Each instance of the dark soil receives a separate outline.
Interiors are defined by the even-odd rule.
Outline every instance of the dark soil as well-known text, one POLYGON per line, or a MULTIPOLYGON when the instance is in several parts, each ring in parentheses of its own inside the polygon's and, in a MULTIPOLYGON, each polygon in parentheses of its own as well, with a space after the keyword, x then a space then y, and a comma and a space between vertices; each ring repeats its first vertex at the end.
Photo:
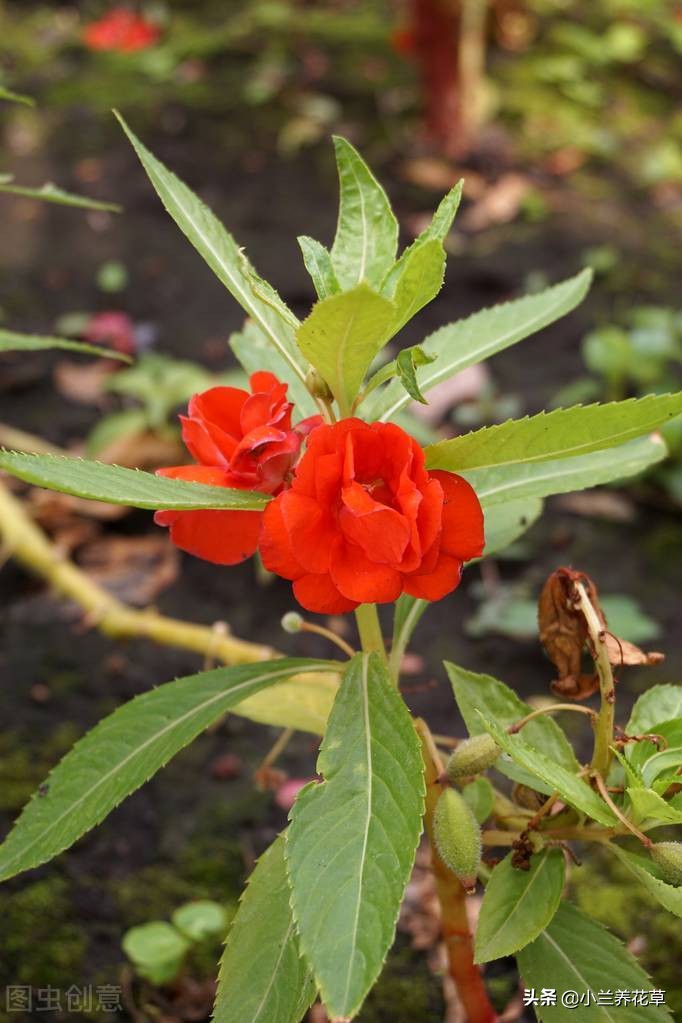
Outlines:
MULTIPOLYGON (((0 986, 19 983, 38 987, 120 983, 120 936, 131 924, 168 917, 176 906, 194 896, 233 902, 252 861, 286 821, 269 797, 255 793, 248 776, 277 733, 233 717, 198 741, 58 861, 8 885, 0 897, 0 946, 10 949, 0 964, 0 986), (246 764, 243 778, 229 782, 214 779, 209 768, 216 755, 234 751, 246 764)), ((223 339, 241 324, 241 312, 167 218, 125 142, 113 136, 97 189, 124 202, 126 215, 104 222, 71 210, 3 201, 4 239, 0 252, 5 320, 15 328, 47 332, 60 313, 118 306, 159 328, 158 349, 219 367, 229 363, 223 339), (122 260, 130 272, 130 285, 121 296, 103 296, 94 283, 94 269, 108 259, 122 260)), ((152 685, 201 668, 199 657, 138 642, 114 643, 82 628, 74 616, 10 560, 0 574, 3 634, 0 668, 4 696, 0 736, 1 822, 4 829, 44 774, 72 741, 121 702, 152 685), (37 704, 30 693, 37 682, 48 685, 51 699, 37 704)), ((208 121, 193 138, 147 140, 221 215, 259 268, 298 313, 304 312, 312 296, 294 238, 302 232, 330 241, 335 222, 335 183, 327 147, 286 163, 263 151, 244 161, 208 121)), ((665 229, 644 239, 635 228, 641 209, 623 216, 620 204, 594 218, 587 199, 581 216, 560 213, 538 224, 519 223, 472 237, 450 263, 444 293, 405 333, 405 343, 414 343, 437 326, 522 291, 527 274, 540 269, 550 282, 575 273, 585 249, 608 242, 622 248, 631 299, 670 300, 675 267, 660 262, 668 251, 665 229)), ((635 521, 619 523, 570 515, 551 500, 542 519, 527 536, 533 561, 501 563, 502 579, 526 578, 536 593, 547 573, 562 563, 591 573, 603 592, 632 594, 661 625, 668 659, 659 669, 631 670, 621 684, 625 704, 653 681, 677 681, 682 670, 679 615, 680 534, 675 514, 658 500, 638 502, 635 521)), ((440 662, 445 658, 501 678, 525 696, 546 692, 552 672, 538 645, 496 637, 471 640, 460 626, 477 605, 470 591, 480 569, 472 568, 458 591, 432 609, 416 633, 414 649, 424 657, 424 670, 406 682, 409 703, 440 732, 463 733, 440 662)), ((157 600, 161 611, 197 622, 228 620, 235 634, 302 654, 329 653, 322 642, 283 635, 279 618, 293 606, 288 584, 280 580, 260 589, 250 563, 228 571, 185 558, 180 579, 157 600)), ((573 315, 493 360, 493 373, 501 392, 520 392, 528 412, 539 410, 557 389, 580 372, 579 343, 584 331, 618 302, 606 281, 598 281, 590 299, 573 315)), ((2 391, 2 420, 61 444, 81 438, 97 417, 90 407, 68 403, 54 394, 50 356, 35 355, 25 385, 2 391)), ((426 978, 422 959, 402 948, 387 984, 414 968, 429 991, 409 1009, 399 985, 395 997, 405 1011, 391 1010, 380 992, 360 1019, 415 1021, 439 1012, 439 981, 426 978)), ((397 180, 390 161, 383 174, 401 217, 434 206, 435 198, 397 180)), ((55 141, 57 167, 47 173, 68 187, 69 168, 88 153, 88 136, 71 135, 55 141)), ((311 774, 316 740, 302 735, 281 762, 294 776, 311 774)), ((109 528, 127 533, 151 529, 149 515, 136 513, 109 528)))

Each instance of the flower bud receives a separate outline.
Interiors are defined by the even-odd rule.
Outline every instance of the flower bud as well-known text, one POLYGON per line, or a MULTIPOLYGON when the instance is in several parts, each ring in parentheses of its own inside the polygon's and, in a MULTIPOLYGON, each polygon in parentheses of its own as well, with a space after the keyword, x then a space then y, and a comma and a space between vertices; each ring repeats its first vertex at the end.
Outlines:
POLYGON ((481 773, 494 764, 501 752, 500 748, 492 737, 487 732, 468 738, 458 745, 448 760, 446 767, 446 775, 452 781, 465 777, 481 773))
POLYGON ((650 850, 651 857, 660 869, 665 880, 669 883, 676 886, 682 886, 682 843, 672 841, 655 843, 650 850))
POLYGON ((292 611, 284 614, 281 620, 281 626, 284 631, 288 633, 293 634, 300 632, 303 624, 303 617, 297 612, 292 611))
POLYGON ((334 399, 332 393, 326 382, 318 372, 314 369, 310 369, 307 374, 305 380, 306 386, 309 391, 314 397, 319 398, 328 403, 334 399))
POLYGON ((436 806, 433 822, 433 833, 436 847, 443 861, 459 879, 466 890, 470 892, 475 888, 481 856, 481 835, 480 828, 472 811, 459 791, 452 788, 447 788, 441 793, 436 806))

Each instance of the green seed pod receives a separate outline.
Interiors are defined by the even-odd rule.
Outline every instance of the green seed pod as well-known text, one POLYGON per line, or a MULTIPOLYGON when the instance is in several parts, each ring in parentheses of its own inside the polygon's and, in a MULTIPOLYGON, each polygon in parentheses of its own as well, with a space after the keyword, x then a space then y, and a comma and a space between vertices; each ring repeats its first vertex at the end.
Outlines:
POLYGON ((500 748, 492 737, 487 732, 468 738, 458 745, 448 760, 446 767, 446 776, 453 781, 463 777, 479 774, 494 764, 501 752, 500 748))
POLYGON ((305 382, 308 389, 314 397, 319 398, 327 402, 333 400, 333 395, 328 385, 319 373, 315 369, 310 369, 306 376, 305 382))
POLYGON ((519 783, 515 783, 512 788, 512 799, 518 805, 534 812, 538 810, 546 801, 547 797, 528 786, 519 783))
POLYGON ((660 868, 665 880, 672 885, 682 886, 682 843, 670 841, 657 843, 651 847, 650 852, 654 861, 660 868))
POLYGON ((447 788, 441 793, 436 806, 433 822, 433 835, 438 852, 445 863, 459 879, 466 890, 471 891, 475 888, 481 856, 481 831, 473 812, 459 791, 452 788, 447 788))

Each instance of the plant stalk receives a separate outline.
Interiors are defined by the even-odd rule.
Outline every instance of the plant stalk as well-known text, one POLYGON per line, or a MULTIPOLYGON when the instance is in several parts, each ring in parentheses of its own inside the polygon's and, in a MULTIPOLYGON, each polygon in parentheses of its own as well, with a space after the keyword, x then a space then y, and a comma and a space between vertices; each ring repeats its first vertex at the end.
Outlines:
POLYGON ((387 664, 387 656, 376 605, 372 604, 362 604, 354 610, 363 652, 378 652, 387 664))
POLYGON ((474 962, 473 944, 466 912, 466 894, 459 880, 447 867, 438 853, 433 837, 433 818, 437 801, 442 789, 439 779, 443 771, 443 766, 426 723, 419 718, 415 723, 422 745, 422 752, 425 766, 426 798, 425 827, 432 849, 432 863, 441 910, 441 929, 447 952, 449 973, 455 984, 466 1015, 467 1023, 494 1023, 497 1015, 488 997, 480 971, 474 962))
POLYGON ((589 637, 599 678, 601 703, 595 726, 595 742, 591 766, 592 771, 606 778, 610 767, 612 756, 611 746, 614 740, 615 705, 615 687, 612 669, 603 636, 603 626, 593 605, 590 600, 582 583, 576 581, 577 605, 584 615, 588 630, 589 637))

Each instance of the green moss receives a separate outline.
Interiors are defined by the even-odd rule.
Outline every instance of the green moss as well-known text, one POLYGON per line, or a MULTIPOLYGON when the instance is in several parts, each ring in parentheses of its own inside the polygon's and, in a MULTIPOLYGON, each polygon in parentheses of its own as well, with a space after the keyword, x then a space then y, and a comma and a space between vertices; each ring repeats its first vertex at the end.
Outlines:
POLYGON ((68 884, 62 877, 54 876, 31 883, 27 888, 2 897, 3 956, 0 965, 0 983, 46 987, 50 985, 66 989, 81 977, 87 937, 72 920, 73 915, 68 884))
POLYGON ((22 808, 45 778, 51 768, 71 747, 79 737, 79 733, 75 726, 68 722, 58 726, 44 743, 36 744, 35 737, 9 730, 0 733, 0 811, 15 813, 22 808))
POLYGON ((430 972, 424 955, 417 953, 399 939, 398 945, 391 951, 378 983, 370 993, 356 1023, 383 1023, 387 1020, 398 1020, 402 1023, 422 1023, 426 1020, 443 1018, 443 1002, 439 980, 430 972))
POLYGON ((682 1014, 682 976, 679 965, 682 960, 682 930, 679 919, 668 912, 651 898, 644 888, 637 883, 630 872, 616 859, 603 853, 592 856, 589 864, 573 872, 571 887, 576 902, 586 913, 598 920, 626 942, 636 936, 645 938, 645 948, 638 958, 656 986, 666 991, 666 1002, 673 1015, 682 1014))

